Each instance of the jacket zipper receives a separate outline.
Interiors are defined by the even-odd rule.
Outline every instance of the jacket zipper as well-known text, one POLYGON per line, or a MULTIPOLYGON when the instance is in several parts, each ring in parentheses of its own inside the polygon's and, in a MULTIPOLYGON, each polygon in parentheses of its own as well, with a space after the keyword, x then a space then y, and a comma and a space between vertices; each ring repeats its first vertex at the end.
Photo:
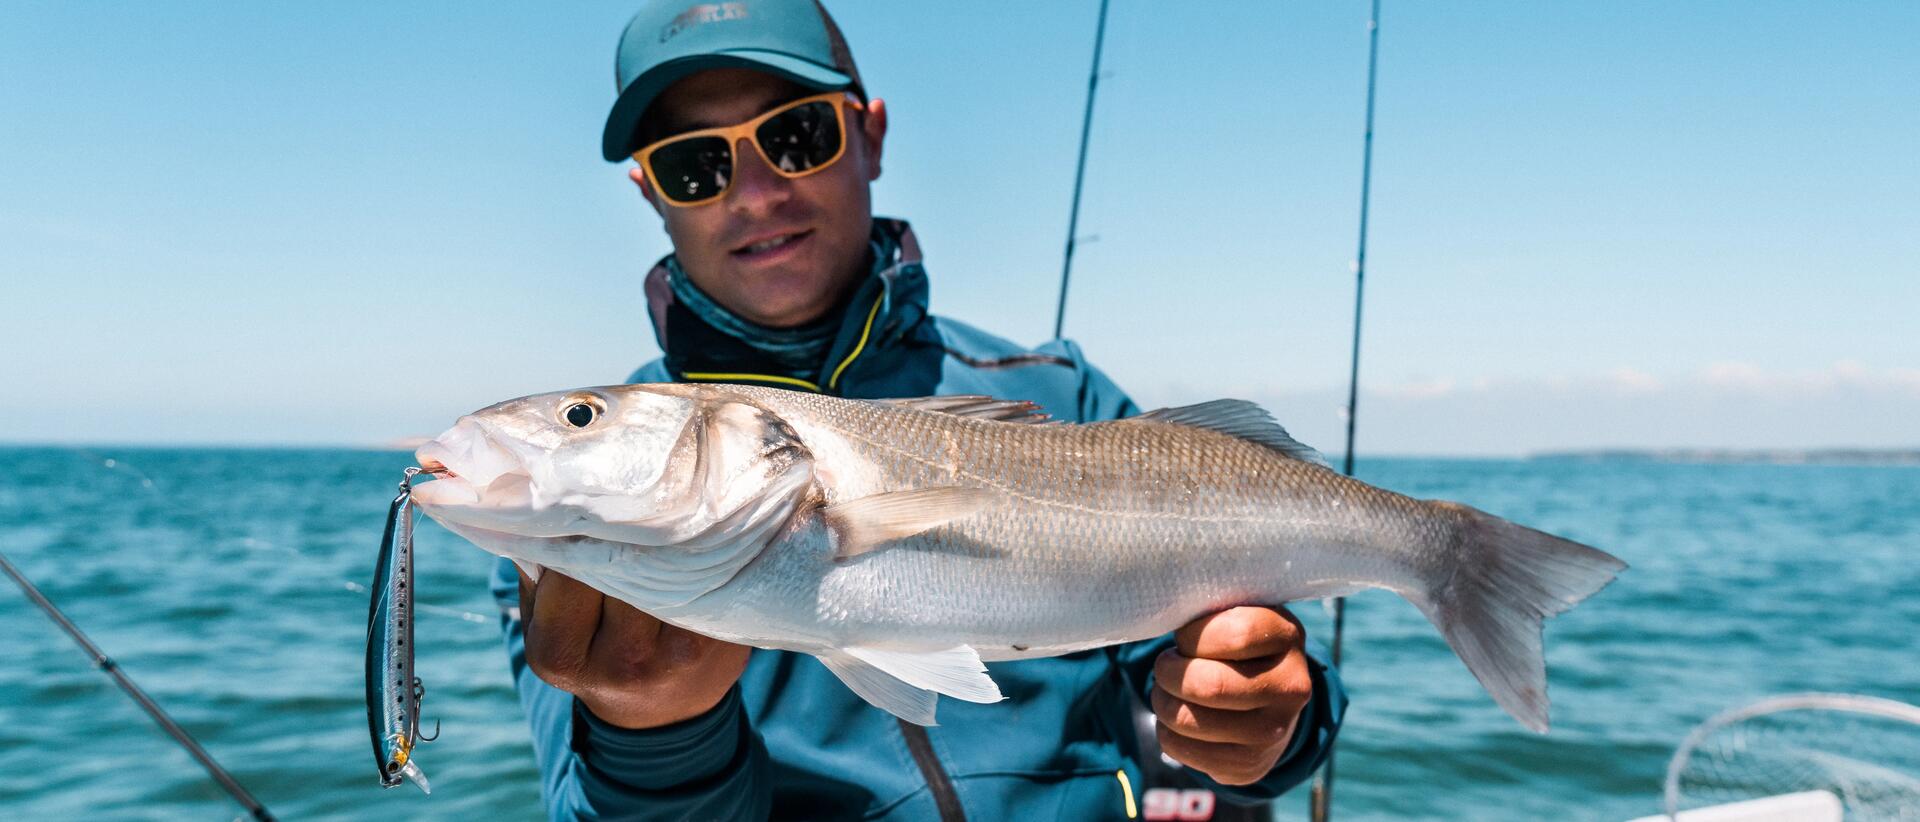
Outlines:
POLYGON ((966 816, 952 781, 940 762, 932 747, 929 735, 924 727, 902 720, 897 720, 912 756, 919 767, 928 785, 937 807, 940 819, 944 822, 965 822, 966 816))

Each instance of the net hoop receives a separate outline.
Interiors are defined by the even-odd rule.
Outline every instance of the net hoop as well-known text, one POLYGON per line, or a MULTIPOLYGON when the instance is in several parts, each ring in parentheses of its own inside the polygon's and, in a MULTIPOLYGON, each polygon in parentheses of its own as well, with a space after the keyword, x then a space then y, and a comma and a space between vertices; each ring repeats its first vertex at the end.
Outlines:
POLYGON ((1721 712, 1695 727, 1681 744, 1670 761, 1666 772, 1664 790, 1664 811, 1670 819, 1678 817, 1680 796, 1680 779, 1695 749, 1712 733, 1726 726, 1764 715, 1796 710, 1824 710, 1846 712, 1900 720, 1920 726, 1920 707, 1889 699, 1862 695, 1811 692, 1773 697, 1721 712))

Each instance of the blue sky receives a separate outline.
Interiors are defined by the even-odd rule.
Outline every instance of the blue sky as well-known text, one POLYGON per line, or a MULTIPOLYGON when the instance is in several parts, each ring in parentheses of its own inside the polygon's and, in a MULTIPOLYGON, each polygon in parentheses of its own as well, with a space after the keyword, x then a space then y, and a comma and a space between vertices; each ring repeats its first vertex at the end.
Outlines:
MULTIPOLYGON (((46 3, 0 6, 0 442, 374 443, 437 431, 462 412, 517 394, 615 381, 655 353, 638 278, 668 244, 620 168, 598 159, 597 136, 612 95, 611 57, 630 2, 521 7, 463 3, 46 3)), ((1506 454, 1585 446, 1920 446, 1920 4, 1728 2, 1387 3, 1383 23, 1360 447, 1377 453, 1506 454)), ((1303 440, 1337 451, 1346 372, 1366 58, 1365 2, 1176 4, 1114 0, 1081 226, 1067 334, 1147 406, 1240 395, 1266 403, 1303 440)), ((1033 344, 1049 335, 1097 2, 934 4, 832 1, 870 87, 893 111, 877 211, 912 219, 927 251, 937 310, 1033 344)))

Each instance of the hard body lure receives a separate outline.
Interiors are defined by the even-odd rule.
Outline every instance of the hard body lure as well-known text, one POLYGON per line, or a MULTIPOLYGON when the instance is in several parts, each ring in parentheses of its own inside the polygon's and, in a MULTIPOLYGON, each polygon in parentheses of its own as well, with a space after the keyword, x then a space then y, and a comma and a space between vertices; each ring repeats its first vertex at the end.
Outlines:
POLYGON ((408 468, 389 510, 371 591, 365 671, 369 726, 381 784, 388 788, 400 785, 404 776, 430 794, 429 781, 412 757, 417 743, 438 738, 438 723, 432 737, 420 735, 420 713, 424 687, 414 670, 414 597, 412 484, 420 469, 408 468))

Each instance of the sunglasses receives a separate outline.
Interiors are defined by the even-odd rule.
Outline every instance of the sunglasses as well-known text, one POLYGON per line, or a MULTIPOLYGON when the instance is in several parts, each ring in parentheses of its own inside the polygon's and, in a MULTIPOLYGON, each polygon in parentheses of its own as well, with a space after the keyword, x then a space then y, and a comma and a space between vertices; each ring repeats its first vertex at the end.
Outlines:
POLYGON ((844 92, 832 92, 794 100, 738 125, 684 132, 647 145, 633 154, 650 184, 671 204, 684 207, 704 204, 721 198, 728 189, 734 172, 733 146, 746 137, 775 172, 788 179, 804 177, 832 166, 845 153, 845 108, 865 109, 860 103, 847 98, 844 92))

